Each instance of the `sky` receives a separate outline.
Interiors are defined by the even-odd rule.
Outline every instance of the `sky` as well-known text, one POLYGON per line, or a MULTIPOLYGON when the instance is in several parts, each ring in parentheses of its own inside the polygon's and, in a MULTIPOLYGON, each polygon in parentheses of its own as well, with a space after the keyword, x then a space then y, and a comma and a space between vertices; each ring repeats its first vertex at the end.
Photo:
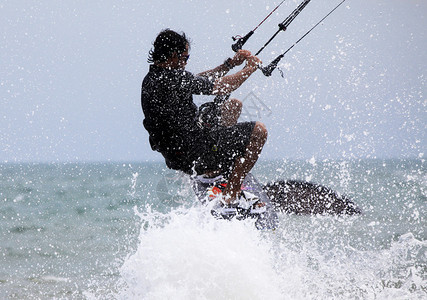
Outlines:
MULTIPOLYGON (((147 55, 158 32, 166 27, 187 33, 192 42, 187 70, 196 73, 215 67, 232 55, 232 36, 247 34, 281 1, 198 1, 194 0, 118 1, 0 0, 0 162, 149 161, 161 161, 161 154, 151 151, 147 133, 142 125, 143 116, 140 104, 141 81, 148 71, 147 55)), ((240 121, 257 120, 266 124, 269 134, 261 159, 307 159, 424 158, 426 154, 426 114, 427 2, 422 0, 348 0, 300 42, 284 57, 270 78, 257 71, 232 96, 243 101, 244 107, 240 121)), ((281 32, 259 56, 265 65, 286 50, 335 6, 341 0, 312 0, 285 32, 281 32)), ((278 26, 301 1, 287 0, 255 33, 244 47, 255 53, 277 30, 278 26)), ((209 96, 196 96, 193 100, 199 105, 214 98, 209 96)))

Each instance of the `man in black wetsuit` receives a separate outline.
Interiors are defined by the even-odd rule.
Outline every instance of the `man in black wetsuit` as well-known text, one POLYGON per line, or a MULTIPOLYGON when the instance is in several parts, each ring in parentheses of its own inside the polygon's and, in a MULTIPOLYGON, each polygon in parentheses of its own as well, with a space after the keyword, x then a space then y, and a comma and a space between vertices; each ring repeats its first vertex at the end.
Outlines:
POLYGON ((141 103, 145 118, 143 124, 149 134, 149 139, 152 149, 161 153, 164 157, 169 168, 180 170, 188 174, 206 174, 214 172, 226 173, 227 185, 221 196, 221 201, 230 205, 240 198, 240 188, 244 179, 257 160, 267 137, 267 131, 263 123, 257 122, 248 122, 236 123, 243 105, 238 99, 230 99, 217 105, 211 113, 217 112, 219 121, 216 126, 206 127, 200 121, 199 111, 193 100, 192 95, 202 94, 209 95, 226 95, 237 89, 256 70, 261 61, 246 50, 239 50, 233 58, 229 58, 221 65, 211 70, 196 75, 184 70, 189 56, 189 42, 185 35, 166 29, 159 33, 149 54, 150 68, 142 83, 141 103), (246 65, 243 69, 232 75, 224 76, 229 70, 246 61, 246 65))

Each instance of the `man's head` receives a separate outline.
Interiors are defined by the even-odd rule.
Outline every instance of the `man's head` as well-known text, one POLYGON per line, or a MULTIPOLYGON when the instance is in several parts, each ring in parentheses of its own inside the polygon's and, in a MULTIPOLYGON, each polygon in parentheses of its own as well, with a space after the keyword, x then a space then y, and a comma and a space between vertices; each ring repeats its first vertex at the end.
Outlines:
POLYGON ((188 58, 188 49, 190 45, 189 41, 184 33, 180 34, 174 31, 169 29, 165 29, 160 32, 155 40, 153 44, 154 49, 150 50, 148 60, 149 63, 161 64, 173 61, 181 66, 185 66, 185 64, 188 58))

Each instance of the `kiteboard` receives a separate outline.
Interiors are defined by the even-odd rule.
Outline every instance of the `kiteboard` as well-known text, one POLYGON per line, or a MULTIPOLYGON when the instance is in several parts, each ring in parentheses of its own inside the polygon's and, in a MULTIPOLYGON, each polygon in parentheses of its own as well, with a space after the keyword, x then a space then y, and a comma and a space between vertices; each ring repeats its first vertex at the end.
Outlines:
MULTIPOLYGON (((250 218, 256 220, 255 225, 257 229, 276 229, 278 222, 278 213, 301 215, 358 215, 363 212, 355 203, 346 196, 338 193, 331 189, 321 185, 304 181, 290 180, 282 180, 270 182, 264 185, 259 182, 253 174, 249 173, 246 177, 241 188, 242 194, 246 191, 258 197, 260 202, 265 203, 265 208, 262 212, 253 213, 249 207, 242 205, 229 210, 216 210, 214 206, 210 212, 216 217, 222 219, 231 219, 235 218, 240 220, 250 218)), ((209 205, 210 199, 207 195, 209 190, 214 187, 224 185, 225 182, 222 176, 211 178, 202 175, 191 177, 192 185, 194 191, 198 199, 205 205, 209 205)))

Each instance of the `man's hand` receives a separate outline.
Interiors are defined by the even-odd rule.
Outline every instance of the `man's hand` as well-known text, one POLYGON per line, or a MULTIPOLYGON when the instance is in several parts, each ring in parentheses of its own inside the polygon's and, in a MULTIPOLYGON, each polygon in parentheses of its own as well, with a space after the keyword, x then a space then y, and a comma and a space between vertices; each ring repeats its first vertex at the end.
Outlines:
POLYGON ((255 69, 262 64, 262 62, 258 57, 250 55, 250 56, 246 58, 246 63, 247 61, 246 67, 249 67, 255 69))
POLYGON ((236 66, 241 65, 248 57, 252 56, 251 52, 247 50, 238 50, 235 54, 233 58, 231 59, 231 63, 233 67, 236 66))
POLYGON ((252 55, 250 51, 246 50, 239 50, 234 56, 231 60, 231 65, 236 66, 241 65, 245 60, 247 63, 247 67, 253 68, 257 68, 262 63, 260 59, 257 57, 252 55))

